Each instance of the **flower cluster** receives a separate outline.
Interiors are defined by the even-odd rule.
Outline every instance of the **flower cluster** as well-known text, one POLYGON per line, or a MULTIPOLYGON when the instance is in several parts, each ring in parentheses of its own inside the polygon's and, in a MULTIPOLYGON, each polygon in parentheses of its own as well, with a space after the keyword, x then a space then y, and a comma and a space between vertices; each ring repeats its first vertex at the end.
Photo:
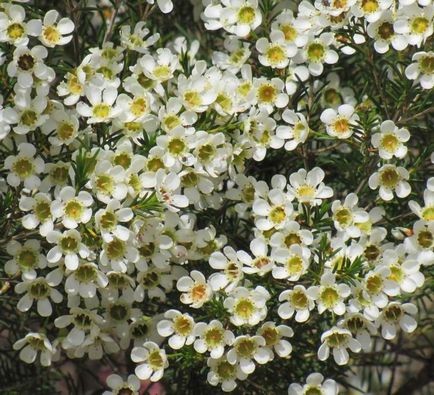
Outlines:
MULTIPOLYGON (((424 270, 434 263, 434 178, 412 181, 412 174, 430 161, 413 143, 419 136, 406 122, 421 116, 407 114, 412 104, 405 102, 397 112, 383 103, 385 110, 375 112, 368 91, 358 92, 342 84, 339 65, 368 53, 366 60, 399 52, 401 63, 379 77, 373 64, 375 85, 397 77, 423 101, 434 88, 434 53, 432 49, 434 6, 429 1, 301 1, 295 11, 271 1, 245 0, 206 0, 193 4, 206 31, 224 38, 205 56, 198 41, 162 36, 143 21, 117 26, 128 6, 119 4, 115 10, 108 1, 109 18, 92 22, 95 26, 108 24, 103 40, 80 53, 73 38, 79 22, 50 9, 38 18, 24 4, 0 2, 0 51, 7 84, 0 97, 0 198, 17 199, 10 208, 14 225, 6 233, 4 273, 15 286, 9 290, 16 295, 16 309, 41 323, 13 345, 22 360, 30 364, 37 359, 45 366, 62 359, 100 359, 109 354, 127 353, 136 368, 127 379, 112 374, 106 381, 113 393, 138 393, 141 380, 160 381, 178 354, 182 361, 199 361, 207 370, 208 383, 229 392, 264 365, 303 352, 303 345, 294 340, 311 323, 316 323, 314 351, 319 361, 333 360, 339 366, 371 349, 374 337, 379 342, 393 340, 401 330, 409 334, 416 329, 417 306, 408 298, 425 284, 424 270), (405 209, 412 221, 403 228, 393 225, 405 209), (344 157, 359 152, 363 159, 357 165, 344 157), (69 59, 65 48, 75 48, 75 59, 69 59), (337 157, 347 170, 333 168, 337 157), (390 218, 399 205, 398 218, 390 218)), ((338 394, 336 382, 318 373, 305 372, 306 384, 287 383, 289 394, 338 394)), ((170 0, 147 0, 147 10, 168 13, 175 7, 170 0)))

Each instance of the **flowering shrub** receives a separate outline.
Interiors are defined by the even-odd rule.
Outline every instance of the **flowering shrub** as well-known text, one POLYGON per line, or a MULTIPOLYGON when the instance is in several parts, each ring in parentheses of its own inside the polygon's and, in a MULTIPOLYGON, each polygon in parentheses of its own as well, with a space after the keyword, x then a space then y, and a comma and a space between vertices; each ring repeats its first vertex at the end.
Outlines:
POLYGON ((303 0, 299 2, 267 0, 111 0, 73 0, 63 1, 0 1, 0 243, 2 380, 8 394, 61 391, 84 394, 96 389, 105 394, 179 393, 300 394, 334 394, 354 387, 375 393, 406 394, 427 384, 432 363, 429 346, 431 322, 429 296, 433 289, 434 239, 434 76, 433 3, 429 0, 303 0), (415 359, 424 364, 413 382, 405 376, 415 359), (106 381, 100 379, 101 366, 111 368, 106 381))

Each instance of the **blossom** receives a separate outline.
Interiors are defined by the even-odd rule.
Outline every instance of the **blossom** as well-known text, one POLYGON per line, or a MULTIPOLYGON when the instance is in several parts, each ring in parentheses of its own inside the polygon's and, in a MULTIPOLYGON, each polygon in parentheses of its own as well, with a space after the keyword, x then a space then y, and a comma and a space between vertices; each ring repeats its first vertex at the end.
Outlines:
POLYGON ((168 337, 168 343, 171 348, 176 349, 182 348, 185 344, 188 345, 193 343, 195 339, 193 332, 195 325, 194 319, 188 314, 183 314, 176 310, 172 309, 166 311, 164 315, 166 319, 158 322, 157 327, 158 332, 161 336, 168 337))
POLYGON ((177 282, 177 287, 179 291, 183 292, 180 298, 181 302, 190 305, 194 308, 199 308, 211 298, 212 292, 211 288, 206 282, 204 275, 200 272, 194 269, 190 274, 190 276, 185 276, 180 278, 177 282))
POLYGON ((70 42, 72 38, 72 33, 74 29, 74 23, 68 18, 61 18, 58 22, 59 14, 56 10, 49 10, 45 15, 43 21, 42 29, 41 33, 39 37, 40 41, 47 47, 53 47, 57 45, 64 45, 70 42))
POLYGON ((372 145, 379 150, 379 154, 382 159, 390 160, 394 156, 398 158, 402 158, 406 156, 407 152, 407 147, 403 144, 408 141, 410 137, 410 134, 408 130, 404 128, 398 128, 393 121, 388 120, 381 123, 381 132, 373 134, 371 138, 372 145))
POLYGON ((345 139, 350 137, 353 133, 353 127, 354 123, 358 121, 359 118, 352 106, 347 104, 343 104, 338 107, 337 111, 333 109, 325 109, 321 115, 321 121, 326 124, 326 129, 328 134, 334 137, 341 139, 345 139))
POLYGON ((153 342, 145 342, 142 346, 133 348, 131 352, 131 358, 133 362, 138 363, 135 369, 136 376, 141 380, 146 380, 148 379, 154 382, 160 380, 164 373, 164 369, 168 367, 168 362, 166 354, 164 350, 159 348, 157 344, 153 342))
POLYGON ((310 311, 314 309, 315 305, 315 299, 316 295, 314 292, 312 296, 312 290, 308 290, 302 285, 297 284, 292 289, 283 291, 279 296, 279 301, 283 303, 279 306, 278 310, 278 314, 281 318, 286 319, 290 319, 295 312, 295 320, 298 322, 304 322, 308 320, 310 315, 310 311))
POLYGON ((322 200, 331 197, 333 194, 333 190, 322 182, 326 173, 320 168, 316 167, 308 172, 304 169, 299 169, 297 173, 292 173, 289 178, 290 183, 288 186, 288 195, 292 198, 296 198, 301 203, 310 204, 315 206, 320 204, 322 200))
POLYGON ((22 183, 23 183, 25 187, 31 190, 38 188, 41 182, 37 175, 43 171, 44 167, 44 162, 39 156, 35 157, 36 149, 32 144, 26 143, 21 143, 18 147, 18 154, 15 156, 12 155, 7 157, 5 161, 5 169, 11 170, 10 171, 7 177, 7 182, 12 186, 16 187, 22 183))
POLYGON ((316 392, 322 395, 336 395, 339 393, 337 384, 334 380, 330 379, 324 380, 324 376, 319 373, 311 373, 306 379, 306 385, 302 386, 296 383, 291 384, 288 389, 288 395, 303 395, 309 392, 307 391, 316 392))
POLYGON ((13 345, 13 350, 20 350, 19 356, 21 360, 29 364, 33 363, 36 359, 38 354, 40 353, 40 361, 42 366, 50 366, 52 358, 55 352, 55 349, 45 334, 41 333, 30 332, 23 338, 16 341, 13 345))
POLYGON ((112 395, 122 393, 122 391, 130 393, 132 395, 139 395, 139 390, 141 386, 140 380, 133 374, 128 376, 127 380, 125 380, 120 376, 116 374, 112 374, 107 377, 107 384, 113 391, 104 391, 102 395, 112 395))
POLYGON ((407 181, 409 178, 409 173, 405 168, 396 166, 391 164, 384 164, 379 170, 379 171, 372 174, 369 179, 369 186, 371 189, 375 189, 379 188, 379 194, 382 199, 386 201, 392 200, 394 191, 398 197, 403 198, 409 195, 411 191, 411 186, 407 181))
POLYGON ((358 353, 361 349, 361 344, 357 340, 353 338, 351 333, 349 330, 336 327, 333 328, 324 332, 321 337, 322 344, 318 350, 318 359, 323 361, 329 358, 330 349, 332 349, 335 362, 339 365, 344 365, 348 363, 349 357, 347 349, 348 348, 353 352, 358 353))
POLYGON ((405 70, 405 74, 408 79, 417 81, 421 85, 423 89, 432 89, 434 85, 434 52, 427 52, 421 51, 415 53, 412 58, 413 63, 410 64, 405 70))

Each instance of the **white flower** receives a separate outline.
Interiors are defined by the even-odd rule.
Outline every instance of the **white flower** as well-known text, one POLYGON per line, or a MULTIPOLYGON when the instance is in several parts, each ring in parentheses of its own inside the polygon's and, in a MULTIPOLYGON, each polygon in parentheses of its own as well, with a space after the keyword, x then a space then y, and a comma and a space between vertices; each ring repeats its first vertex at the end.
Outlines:
POLYGON ((327 133, 331 136, 335 137, 339 139, 345 139, 350 137, 353 133, 353 124, 359 120, 358 114, 356 114, 353 106, 347 104, 343 104, 338 107, 337 111, 330 108, 323 111, 321 115, 321 120, 326 126, 327 133))
POLYGON ((87 191, 80 191, 77 196, 74 187, 66 186, 60 191, 58 199, 54 200, 51 204, 51 212, 55 218, 62 218, 62 224, 69 229, 77 228, 79 223, 88 223, 92 216, 92 210, 90 207, 93 202, 92 196, 87 191))
POLYGON ((434 222, 432 221, 427 222, 422 220, 419 220, 414 223, 413 228, 413 235, 405 239, 404 244, 408 253, 416 254, 417 259, 421 264, 426 266, 431 265, 434 261, 434 222))
POLYGON ((196 324, 194 328, 194 334, 197 338, 194 343, 194 348, 196 352, 203 353, 209 351, 212 359, 217 359, 222 357, 226 345, 231 345, 234 340, 234 336, 232 332, 225 329, 220 321, 216 320, 212 320, 209 324, 202 322, 196 324))
POLYGON ((21 143, 18 147, 18 155, 14 156, 12 155, 7 157, 4 163, 5 169, 9 170, 7 177, 7 181, 9 185, 16 187, 23 183, 25 188, 32 190, 38 188, 41 182, 37 175, 44 170, 44 162, 39 156, 35 158, 36 150, 33 144, 25 143, 21 143))
POLYGON ((24 280, 34 280, 37 276, 37 269, 44 269, 47 265, 46 256, 40 253, 41 247, 39 241, 30 239, 25 241, 23 245, 13 239, 7 244, 6 249, 8 254, 12 255, 12 259, 8 260, 4 265, 4 269, 7 274, 11 276, 21 273, 24 280))
POLYGON ((149 36, 149 35, 150 31, 145 25, 147 24, 143 21, 141 21, 136 24, 134 28, 133 33, 131 33, 131 27, 128 25, 121 26, 120 35, 122 46, 134 51, 141 53, 147 53, 149 47, 159 40, 160 35, 157 33, 149 36), (148 37, 145 40, 145 36, 148 36, 148 37))
POLYGON ((434 86, 434 52, 427 52, 421 51, 414 54, 412 58, 413 63, 410 64, 405 70, 405 74, 408 79, 417 81, 421 85, 423 89, 432 89, 434 86))
POLYGON ((238 364, 233 365, 228 361, 226 357, 221 357, 217 359, 210 357, 207 361, 207 365, 211 368, 207 376, 207 380, 211 385, 216 386, 220 384, 224 392, 230 392, 234 390, 237 385, 236 380, 245 380, 248 375, 243 372, 238 364))
POLYGON ((156 175, 156 186, 157 196, 161 202, 165 204, 168 209, 174 211, 179 211, 179 208, 184 208, 188 206, 189 202, 188 198, 184 195, 177 193, 179 191, 181 182, 180 178, 177 174, 172 172, 168 174, 161 168, 156 175))
POLYGON ((357 194, 351 193, 347 195, 343 204, 339 201, 334 201, 331 208, 333 214, 332 216, 335 228, 340 232, 344 232, 347 237, 352 238, 360 237, 361 233, 359 225, 364 223, 369 220, 369 214, 357 206, 358 200, 357 194))
POLYGON ((260 364, 264 364, 268 362, 270 358, 270 355, 268 351, 265 347, 266 343, 264 338, 260 336, 241 335, 234 339, 231 350, 228 351, 227 356, 228 362, 233 365, 239 364, 242 372, 246 374, 250 374, 254 372, 255 368, 255 361, 260 364))
POLYGON ((391 302, 384 308, 376 321, 377 326, 381 328, 381 333, 384 339, 390 340, 396 337, 397 331, 397 327, 400 327, 404 332, 409 333, 413 332, 417 326, 417 322, 412 316, 417 315, 417 308, 414 304, 410 303, 391 302))
POLYGON ((261 336, 265 339, 265 347, 269 351, 270 357, 270 361, 274 356, 273 350, 280 358, 287 358, 291 354, 292 350, 292 344, 284 337, 292 337, 294 334, 293 330, 289 327, 285 325, 277 325, 272 321, 265 322, 258 330, 257 334, 261 336))
POLYGON ((70 314, 57 317, 54 321, 56 328, 65 328, 71 325, 74 326, 68 332, 67 336, 62 341, 62 348, 67 349, 79 346, 86 340, 84 339, 91 337, 100 332, 100 327, 103 323, 103 318, 97 314, 95 310, 90 310, 74 307, 70 309, 70 314))
POLYGON ((302 386, 296 383, 291 384, 288 389, 288 395, 307 395, 310 393, 320 395, 337 395, 339 392, 337 383, 331 379, 327 379, 323 382, 324 378, 323 375, 319 373, 311 373, 306 379, 306 385, 302 386))
POLYGON ((374 45, 376 52, 383 54, 389 50, 390 44, 395 50, 400 51, 404 50, 408 45, 408 41, 406 37, 402 35, 396 33, 394 27, 394 17, 391 10, 385 10, 377 21, 369 24, 367 30, 368 35, 375 40, 374 45))
POLYGON ((134 347, 131 352, 131 357, 132 361, 140 364, 135 369, 136 376, 141 380, 150 380, 153 382, 158 381, 163 377, 164 369, 168 367, 168 360, 164 349, 160 349, 156 343, 152 342, 145 342, 142 347, 134 347))
POLYGON ((167 48, 159 48, 156 52, 156 57, 148 54, 144 55, 139 61, 145 75, 152 80, 155 80, 159 82, 163 82, 168 80, 172 78, 175 71, 179 66, 179 62, 177 57, 167 48))
POLYGON ((9 77, 16 77, 19 86, 28 90, 34 83, 34 76, 38 81, 41 80, 50 82, 54 79, 55 75, 54 71, 43 63, 49 52, 42 46, 38 45, 29 50, 26 46, 21 46, 16 48, 13 55, 13 61, 8 64, 7 70, 9 77))
POLYGON ((50 298, 54 303, 58 303, 62 302, 63 298, 62 294, 57 289, 53 288, 58 285, 60 281, 54 281, 51 277, 47 276, 48 280, 44 277, 38 277, 34 279, 28 280, 18 283, 15 287, 15 293, 20 294, 25 293, 17 303, 18 311, 27 312, 32 306, 35 299, 37 302, 37 311, 40 316, 47 317, 52 314, 52 307, 50 302, 50 298))
POLYGON ((128 190, 126 175, 126 173, 123 167, 119 165, 113 166, 106 160, 102 160, 97 163, 90 182, 94 193, 96 194, 97 199, 104 203, 108 204, 113 198, 121 202, 127 196, 128 190))
POLYGON ((117 272, 127 273, 128 269, 128 266, 134 263, 139 259, 139 255, 138 251, 131 242, 132 241, 128 239, 124 241, 116 237, 112 237, 109 241, 104 241, 100 255, 100 261, 102 265, 108 267, 117 272))
POLYGON ((365 312, 368 317, 377 318, 378 316, 378 308, 382 308, 388 304, 388 296, 395 296, 399 294, 399 285, 388 278, 391 272, 390 269, 383 265, 381 265, 366 274, 362 284, 363 286, 363 295, 365 299, 365 312))
POLYGON ((289 99, 288 95, 284 91, 285 85, 283 81, 279 78, 273 78, 269 80, 263 77, 254 80, 254 86, 256 93, 256 98, 259 109, 263 109, 267 111, 268 115, 272 113, 275 107, 279 108, 283 108, 287 106, 289 99))
POLYGON ((420 8, 415 3, 409 6, 401 8, 398 12, 394 26, 394 30, 399 34, 405 35, 410 45, 414 45, 420 47, 429 37, 433 35, 433 20, 434 8, 431 6, 420 8))
POLYGON ((297 47, 293 44, 286 42, 284 34, 280 31, 272 31, 270 35, 270 43, 266 37, 263 37, 256 41, 256 47, 260 54, 259 53, 258 59, 262 65, 280 69, 285 68, 289 63, 289 59, 293 57, 297 52, 297 47))
POLYGON ((332 349, 335 362, 339 365, 343 365, 348 364, 349 356, 347 348, 356 353, 360 352, 361 348, 361 344, 357 340, 353 338, 351 333, 349 330, 337 327, 333 327, 332 329, 328 330, 322 334, 321 339, 322 344, 318 350, 318 359, 323 361, 329 358, 330 349, 332 349))
POLYGON ((28 35, 33 36, 38 36, 41 34, 42 24, 40 20, 34 19, 25 22, 25 9, 21 6, 14 4, 4 4, 4 12, 0 12, 0 42, 7 42, 16 46, 27 45, 29 40, 28 35))
POLYGON ((25 362, 29 364, 34 363, 39 352, 40 354, 40 361, 42 366, 50 366, 52 357, 55 353, 55 350, 45 334, 41 333, 29 332, 24 338, 20 339, 13 344, 13 350, 21 350, 19 354, 19 358, 25 362))
POLYGON ((385 164, 376 172, 369 177, 369 187, 376 190, 379 186, 379 194, 381 198, 386 201, 389 201, 393 199, 393 193, 394 191, 399 198, 407 197, 411 191, 411 186, 407 181, 409 178, 409 172, 405 168, 396 166, 391 164, 385 164))
POLYGON ((309 133, 309 126, 303 114, 301 113, 296 113, 293 111, 286 108, 282 115, 282 119, 289 125, 281 125, 277 127, 276 133, 277 137, 289 141, 286 141, 284 146, 287 151, 291 151, 295 149, 298 145, 303 143, 307 140, 309 133))
POLYGON ((192 270, 189 276, 185 276, 180 278, 177 283, 177 289, 183 293, 180 297, 181 302, 185 304, 189 304, 192 308, 200 308, 205 303, 211 299, 212 293, 211 287, 207 283, 205 278, 203 274, 196 270, 192 270))
POLYGON ((209 30, 216 30, 222 28, 235 35, 241 37, 246 37, 251 31, 256 29, 262 23, 262 15, 258 6, 258 0, 223 0, 221 4, 215 4, 211 3, 205 8, 204 13, 205 27, 209 30))
POLYGON ((299 169, 296 173, 292 173, 289 178, 290 184, 288 187, 288 195, 292 198, 296 198, 301 203, 309 204, 315 206, 321 204, 322 199, 330 198, 333 194, 333 190, 325 185, 322 181, 325 175, 324 171, 320 167, 316 167, 308 172, 304 169, 299 169))
POLYGON ((127 241, 130 235, 130 230, 126 227, 120 224, 121 223, 132 221, 134 214, 130 207, 122 207, 119 201, 113 198, 107 205, 105 209, 98 210, 95 215, 95 223, 102 236, 103 240, 106 242, 112 241, 113 236, 123 241, 127 241))
POLYGON ((46 236, 48 232, 53 230, 53 217, 51 211, 51 199, 49 195, 44 193, 39 192, 33 196, 35 197, 22 196, 19 203, 19 209, 25 212, 32 211, 31 213, 27 214, 22 217, 22 224, 25 229, 34 229, 40 227, 39 231, 42 236, 46 236))
POLYGON ((120 394, 125 393, 132 395, 138 395, 141 385, 140 381, 136 375, 132 374, 128 376, 127 380, 125 380, 120 376, 116 374, 112 374, 107 377, 106 381, 108 386, 113 390, 109 391, 104 391, 102 395, 116 395, 120 394))
POLYGON ((293 244, 288 248, 280 248, 273 251, 272 256, 276 263, 272 270, 272 276, 277 279, 286 279, 289 281, 298 281, 303 274, 307 271, 310 263, 311 251, 307 248, 297 244, 293 244))
POLYGON ((49 116, 43 113, 47 107, 47 98, 41 95, 37 95, 31 99, 30 90, 25 90, 23 91, 19 90, 14 101, 16 107, 8 107, 3 110, 3 118, 8 124, 15 125, 12 130, 18 134, 23 135, 28 133, 43 125, 48 120, 49 116))
POLYGON ((100 271, 97 265, 91 262, 81 262, 75 270, 68 274, 65 283, 65 290, 68 295, 78 295, 83 298, 93 298, 96 294, 97 289, 104 289, 108 284, 108 279, 106 275, 100 271))
POLYGON ((335 276, 331 271, 326 271, 321 278, 320 286, 314 286, 308 289, 308 293, 311 297, 315 298, 318 306, 318 311, 321 315, 326 310, 332 311, 338 315, 344 315, 346 308, 344 301, 351 293, 349 286, 345 284, 337 284, 335 276))
POLYGON ((238 251, 237 254, 238 259, 243 265, 243 272, 250 274, 255 273, 261 275, 261 276, 273 269, 273 263, 272 259, 268 255, 268 247, 264 239, 260 238, 256 238, 251 241, 250 245, 250 249, 254 256, 254 259, 246 252, 242 250, 238 251))
POLYGON ((64 45, 70 42, 72 38, 72 33, 74 29, 74 23, 68 18, 61 18, 58 22, 59 14, 56 10, 49 10, 45 15, 43 20, 42 31, 39 37, 40 41, 46 46, 52 48, 58 45, 64 45))
POLYGON ((296 284, 292 290, 286 290, 282 292, 279 296, 279 302, 285 302, 281 304, 278 309, 278 314, 281 318, 286 319, 290 319, 293 315, 295 311, 296 314, 294 319, 298 322, 304 322, 308 320, 311 311, 315 306, 314 298, 316 295, 311 296, 309 291, 302 285, 296 284))
POLYGON ((185 345, 189 345, 193 343, 195 339, 193 332, 195 325, 194 319, 188 314, 183 314, 176 310, 170 309, 164 313, 165 320, 158 321, 157 328, 159 336, 168 337, 168 343, 171 348, 176 350, 181 348, 185 345))
POLYGON ((212 253, 209 258, 209 264, 214 269, 222 270, 220 272, 214 273, 207 279, 212 289, 215 291, 222 289, 229 293, 235 288, 243 277, 242 263, 239 261, 237 253, 231 246, 225 246, 222 253, 218 251, 212 253))
POLYGON ((81 234, 75 229, 70 229, 62 233, 58 231, 50 231, 47 235, 47 240, 49 243, 56 244, 47 254, 47 260, 51 263, 57 263, 64 255, 65 259, 65 265, 70 270, 76 270, 79 263, 79 257, 84 258, 89 257, 89 250, 82 242, 81 234))
POLYGON ((271 295, 263 286, 258 286, 254 289, 250 290, 244 287, 238 287, 233 290, 229 297, 224 300, 224 307, 229 311, 231 315, 230 319, 233 324, 237 326, 248 325, 252 326, 257 324, 266 317, 267 311, 266 302, 270 299, 271 295))
MULTIPOLYGON (((253 206, 253 212, 256 216, 255 220, 255 224, 258 229, 265 231, 272 229, 282 229, 291 218, 291 214, 293 213, 293 207, 287 195, 282 191, 286 185, 286 179, 281 175, 282 182, 279 184, 275 181, 276 184, 273 189, 268 192, 267 200, 260 198, 255 199, 253 206)), ((273 180, 277 180, 277 176, 273 176, 273 180)))
POLYGON ((370 337, 377 333, 377 329, 375 325, 370 321, 366 317, 359 313, 347 313, 342 320, 338 321, 338 326, 349 330, 361 345, 363 351, 368 352, 371 346, 372 341, 370 337))
POLYGON ((403 144, 409 140, 410 134, 408 130, 404 128, 398 128, 393 121, 388 120, 381 123, 381 132, 372 135, 371 140, 373 147, 379 149, 379 156, 383 159, 390 160, 394 156, 397 158, 404 158, 407 153, 407 147, 403 144))
POLYGON ((301 59, 296 59, 296 63, 306 62, 308 63, 308 67, 310 74, 314 76, 318 76, 322 74, 324 68, 323 64, 334 64, 338 61, 339 57, 337 53, 328 47, 334 43, 334 37, 333 33, 322 33, 319 37, 315 38, 311 38, 305 45, 302 54, 301 59))
POLYGON ((87 123, 89 124, 105 122, 108 122, 119 115, 121 111, 120 108, 112 107, 117 97, 117 92, 116 88, 110 87, 103 89, 101 89, 95 86, 87 86, 85 89, 85 94, 91 105, 91 106, 82 102, 77 102, 77 112, 82 116, 88 118, 87 123))

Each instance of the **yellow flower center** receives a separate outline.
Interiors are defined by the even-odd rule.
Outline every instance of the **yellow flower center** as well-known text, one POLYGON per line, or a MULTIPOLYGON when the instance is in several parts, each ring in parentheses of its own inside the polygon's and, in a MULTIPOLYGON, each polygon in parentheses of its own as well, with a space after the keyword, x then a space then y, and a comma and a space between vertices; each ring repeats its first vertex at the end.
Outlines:
POLYGON ((13 23, 8 26, 7 31, 8 36, 13 40, 17 40, 24 36, 25 31, 24 28, 20 23, 13 23))
POLYGON ((23 158, 19 158, 13 163, 12 170, 14 172, 22 179, 25 179, 33 174, 34 170, 34 168, 33 163, 31 159, 26 157, 21 157, 23 158))
POLYGON ((173 324, 175 330, 179 335, 184 336, 188 336, 192 331, 193 327, 191 319, 188 318, 182 315, 175 317, 173 324))
POLYGON ((131 102, 130 107, 130 109, 133 115, 137 117, 142 116, 148 109, 148 101, 143 97, 138 97, 140 98, 136 98, 131 102))
POLYGON ((400 182, 401 178, 399 174, 396 169, 392 168, 387 168, 380 173, 380 183, 385 186, 392 189, 396 187, 399 182, 400 182))
POLYGON ((276 224, 280 224, 281 223, 285 220, 286 216, 286 214, 284 208, 281 206, 276 206, 275 208, 274 206, 270 212, 269 217, 272 222, 276 224))
POLYGON ((310 62, 318 62, 322 61, 325 55, 325 50, 324 46, 320 43, 315 43, 315 42, 308 45, 307 52, 308 58, 310 62))
POLYGON ((254 8, 249 6, 244 6, 239 9, 238 14, 238 19, 240 23, 245 24, 251 24, 255 19, 255 17, 256 13, 254 8))
POLYGON ((377 11, 379 7, 378 1, 376 0, 362 0, 361 4, 361 8, 362 8, 364 12, 368 14, 373 13, 377 11))
POLYGON ((243 319, 245 320, 250 318, 254 312, 255 311, 255 307, 254 302, 250 300, 245 298, 241 298, 236 304, 234 309, 235 313, 243 319))
POLYGON ((21 115, 20 122, 21 120, 21 123, 29 127, 34 125, 36 122, 38 118, 38 117, 35 111, 31 110, 25 110, 21 115))
POLYGON ((201 105, 202 104, 202 100, 200 94, 196 91, 188 91, 184 93, 183 98, 184 96, 184 101, 191 107, 196 107, 201 105))
POLYGON ((430 55, 426 55, 419 59, 419 64, 421 71, 422 69, 423 74, 427 74, 429 75, 434 74, 434 56, 430 55))
POLYGON ((93 116, 96 118, 101 119, 105 119, 109 116, 110 112, 110 106, 102 103, 103 104, 98 104, 93 107, 93 116))
POLYGON ((296 30, 292 25, 288 24, 285 24, 280 26, 280 29, 283 33, 286 41, 289 42, 293 42, 296 38, 298 35, 297 31, 296 30))
POLYGON ((286 262, 286 268, 288 272, 291 276, 294 275, 299 274, 302 272, 303 268, 303 261, 301 257, 296 255, 289 258, 286 262))
POLYGON ((321 290, 320 295, 320 299, 324 305, 325 307, 330 308, 334 307, 337 303, 339 300, 339 295, 337 291, 334 287, 330 286, 326 286, 321 290))
POLYGON ((383 288, 383 280, 380 275, 376 274, 374 274, 369 276, 367 280, 365 285, 366 289, 369 294, 374 295, 378 294, 383 288))
POLYGON ((393 134, 388 134, 384 135, 381 141, 381 147, 385 150, 391 153, 395 152, 398 147, 399 143, 399 141, 397 137, 393 134))
POLYGON ((291 293, 290 300, 291 304, 297 309, 304 309, 308 307, 308 299, 304 291, 300 290, 301 289, 296 289, 291 293))
POLYGON ((50 25, 51 26, 46 26, 43 28, 42 35, 47 42, 51 44, 56 44, 60 41, 61 37, 61 35, 56 26, 50 25))
POLYGON ((424 17, 417 17, 412 20, 410 24, 411 30, 414 33, 419 34, 423 34, 428 28, 430 23, 428 19, 424 17))
POLYGON ((286 59, 286 55, 284 51, 280 45, 273 45, 268 49, 266 54, 267 58, 271 64, 278 64, 282 62, 286 59))
POLYGON ((258 98, 260 102, 271 103, 275 101, 277 95, 277 91, 275 87, 273 85, 269 84, 262 84, 258 89, 258 98))
POLYGON ((347 227, 352 224, 352 219, 353 219, 351 211, 348 209, 343 207, 334 213, 334 216, 337 222, 343 227, 347 227))
POLYGON ((77 200, 74 199, 69 201, 68 202, 65 206, 65 215, 69 218, 76 220, 76 221, 80 219, 83 213, 83 207, 81 203, 77 200))

